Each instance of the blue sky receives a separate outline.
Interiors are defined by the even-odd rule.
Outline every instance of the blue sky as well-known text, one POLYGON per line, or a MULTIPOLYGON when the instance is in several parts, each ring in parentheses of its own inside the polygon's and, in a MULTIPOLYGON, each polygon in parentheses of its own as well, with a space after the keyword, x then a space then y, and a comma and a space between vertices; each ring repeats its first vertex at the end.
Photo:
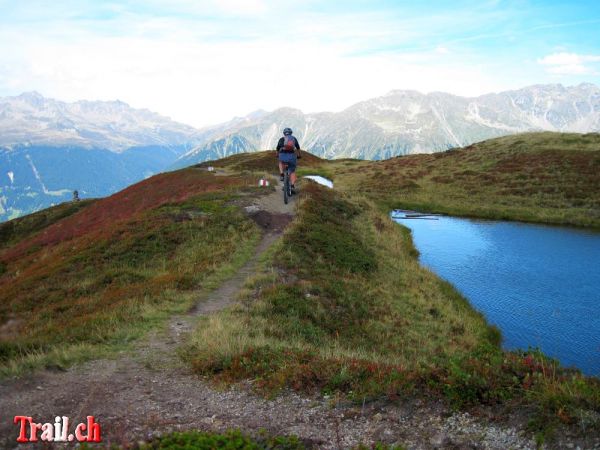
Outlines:
POLYGON ((0 1, 0 97, 37 89, 43 95, 69 101, 81 99, 123 100, 136 107, 144 107, 197 127, 212 124, 259 109, 271 110, 281 106, 294 106, 307 112, 342 109, 354 103, 396 89, 415 89, 423 92, 440 91, 471 96, 541 83, 577 84, 585 81, 600 84, 600 4, 596 1, 375 1, 206 0, 57 1, 0 1))

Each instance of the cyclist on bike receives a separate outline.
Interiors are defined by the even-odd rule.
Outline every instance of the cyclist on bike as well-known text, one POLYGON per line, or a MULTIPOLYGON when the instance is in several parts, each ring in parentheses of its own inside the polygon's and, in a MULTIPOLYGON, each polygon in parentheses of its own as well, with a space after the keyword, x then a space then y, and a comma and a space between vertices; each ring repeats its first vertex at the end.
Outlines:
POLYGON ((292 134, 291 128, 286 128, 282 131, 284 136, 279 139, 276 149, 279 162, 280 180, 284 181, 283 167, 284 163, 287 163, 290 176, 291 187, 293 195, 295 192, 296 172, 297 159, 301 158, 300 153, 300 146, 297 139, 292 134))

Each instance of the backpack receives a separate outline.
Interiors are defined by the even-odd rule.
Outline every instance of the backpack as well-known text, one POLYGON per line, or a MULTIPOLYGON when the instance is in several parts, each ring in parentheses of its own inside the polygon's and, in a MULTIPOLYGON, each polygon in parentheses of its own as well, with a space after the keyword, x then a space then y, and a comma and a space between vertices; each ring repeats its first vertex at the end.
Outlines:
POLYGON ((295 144, 296 140, 294 136, 290 135, 286 135, 283 139, 284 139, 283 146, 282 150, 285 152, 294 152, 295 150, 295 144))

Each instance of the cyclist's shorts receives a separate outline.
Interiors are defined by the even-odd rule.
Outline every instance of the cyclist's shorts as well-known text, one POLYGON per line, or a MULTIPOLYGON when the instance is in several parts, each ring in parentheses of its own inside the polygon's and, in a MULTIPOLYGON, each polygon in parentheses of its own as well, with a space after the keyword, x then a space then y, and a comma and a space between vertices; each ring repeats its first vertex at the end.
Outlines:
POLYGON ((291 173, 295 172, 297 164, 297 158, 295 153, 290 153, 280 152, 278 157, 279 161, 283 162, 288 163, 288 168, 290 173, 291 173))

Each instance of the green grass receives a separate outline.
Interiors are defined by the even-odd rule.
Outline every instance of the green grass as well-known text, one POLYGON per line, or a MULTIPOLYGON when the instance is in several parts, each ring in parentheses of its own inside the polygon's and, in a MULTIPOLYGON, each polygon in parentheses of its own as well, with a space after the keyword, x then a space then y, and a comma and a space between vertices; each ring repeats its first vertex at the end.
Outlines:
MULTIPOLYGON (((336 189, 363 195, 377 203, 381 210, 401 208, 459 216, 600 228, 600 133, 576 134, 544 132, 518 134, 480 142, 461 149, 454 149, 440 153, 403 156, 382 161, 363 161, 348 159, 326 161, 304 151, 297 170, 300 176, 314 174, 334 180, 336 189)), ((273 151, 234 155, 220 160, 201 163, 202 168, 211 165, 233 172, 260 173, 269 174, 277 170, 273 151)))
MULTIPOLYGON (((327 161, 305 152, 298 165, 298 175, 320 175, 335 181, 336 189, 362 195, 376 202, 381 210, 401 208, 469 217, 503 220, 509 220, 600 228, 600 133, 583 134, 542 132, 518 134, 480 142, 461 149, 455 149, 440 153, 404 156, 381 161, 362 161, 347 159, 327 161)), ((220 160, 201 163, 201 167, 213 166, 233 172, 259 173, 270 174, 277 170, 273 151, 234 155, 220 160)))
MULTIPOLYGON (((184 200, 163 203, 135 214, 126 220, 106 223, 76 237, 26 249, 18 258, 3 260, 4 267, 0 282, 0 375, 13 375, 39 367, 64 367, 71 363, 104 355, 133 341, 174 313, 186 311, 203 290, 212 289, 225 277, 233 273, 249 256, 259 237, 259 229, 232 202, 246 188, 243 182, 235 182, 235 188, 193 195, 184 200)), ((22 244, 18 242, 6 251, 13 252, 22 244)))
POLYGON ((216 433, 196 432, 172 433, 154 440, 154 441, 139 446, 139 450, 173 450, 204 449, 209 450, 213 449, 250 450, 302 450, 306 448, 296 437, 273 437, 263 433, 256 437, 252 437, 233 430, 223 434, 216 433))
POLYGON ((314 175, 321 176, 330 180, 334 181, 335 175, 333 171, 328 169, 325 167, 302 167, 303 158, 298 162, 299 166, 297 170, 297 176, 302 177, 308 175, 314 175))
POLYGON ((281 241, 269 254, 260 273, 250 281, 242 296, 242 305, 203 319, 182 355, 198 373, 211 376, 219 382, 229 383, 254 378, 257 388, 270 395, 285 387, 311 392, 336 393, 358 401, 377 398, 395 399, 415 395, 442 397, 452 406, 460 408, 481 404, 493 405, 524 406, 535 410, 531 426, 539 428, 562 422, 575 423, 582 414, 591 418, 588 427, 600 426, 594 415, 600 411, 600 383, 598 379, 585 377, 576 371, 562 369, 557 363, 534 351, 518 353, 501 351, 499 331, 488 324, 452 286, 419 266, 409 232, 394 223, 371 202, 311 184, 304 187, 300 211, 281 241))
MULTIPOLYGON (((133 446, 121 447, 112 445, 109 449, 133 448, 139 450, 209 450, 218 449, 241 450, 302 450, 316 447, 312 444, 303 443, 297 436, 271 436, 263 430, 253 436, 243 433, 238 430, 230 430, 224 433, 194 431, 174 432, 155 438, 151 441, 139 443, 133 446)), ((353 448, 357 450, 403 450, 404 447, 377 443, 369 447, 362 444, 353 448)), ((93 448, 83 443, 82 448, 86 449, 93 448)))

